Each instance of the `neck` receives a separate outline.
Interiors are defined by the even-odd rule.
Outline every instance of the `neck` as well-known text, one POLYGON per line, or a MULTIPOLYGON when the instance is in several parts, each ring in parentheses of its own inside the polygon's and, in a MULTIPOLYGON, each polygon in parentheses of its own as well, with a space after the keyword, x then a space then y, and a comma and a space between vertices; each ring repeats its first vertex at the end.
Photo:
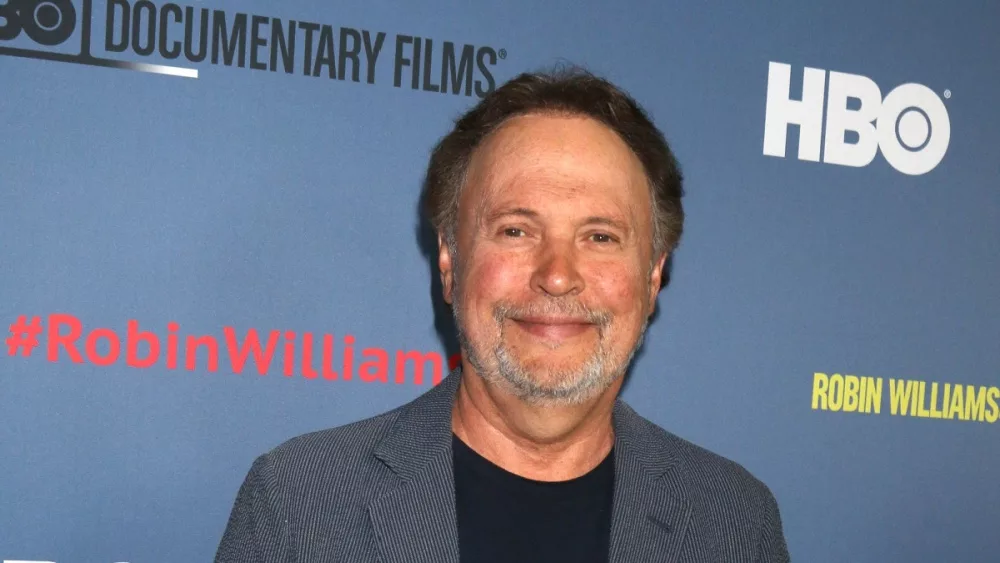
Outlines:
POLYGON ((621 377, 602 394, 587 402, 577 405, 531 405, 488 383, 463 359, 460 386, 456 396, 452 416, 452 428, 456 435, 478 453, 506 470, 526 478, 543 481, 561 481, 581 476, 595 467, 608 455, 614 442, 612 415, 615 400, 622 381, 621 377))

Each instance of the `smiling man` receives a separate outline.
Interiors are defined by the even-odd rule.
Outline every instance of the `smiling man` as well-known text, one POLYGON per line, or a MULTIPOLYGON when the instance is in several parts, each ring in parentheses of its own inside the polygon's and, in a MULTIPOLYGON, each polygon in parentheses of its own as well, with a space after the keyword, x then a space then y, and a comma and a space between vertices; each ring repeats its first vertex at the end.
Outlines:
POLYGON ((665 139, 636 102, 609 82, 581 71, 520 75, 486 97, 459 121, 433 152, 425 185, 425 209, 438 234, 438 259, 445 299, 453 308, 462 350, 462 366, 418 399, 377 417, 296 438, 257 458, 240 490, 217 555, 216 562, 617 562, 783 562, 789 560, 777 504, 768 488, 739 465, 691 444, 646 420, 617 398, 629 363, 641 343, 659 291, 664 263, 679 242, 683 223, 681 174, 665 139))

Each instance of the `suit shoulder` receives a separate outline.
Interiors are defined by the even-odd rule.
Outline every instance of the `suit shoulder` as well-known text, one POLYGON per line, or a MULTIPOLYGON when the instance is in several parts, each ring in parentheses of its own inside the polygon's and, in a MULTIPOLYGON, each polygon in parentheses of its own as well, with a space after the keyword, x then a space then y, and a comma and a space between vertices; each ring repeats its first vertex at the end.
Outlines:
POLYGON ((763 509, 774 502, 774 497, 769 487, 760 479, 739 463, 696 444, 662 428, 647 420, 650 429, 665 446, 677 456, 685 474, 689 485, 699 492, 720 502, 733 502, 743 505, 752 505, 763 509))
POLYGON ((319 468, 328 471, 347 465, 358 465, 371 459, 370 454, 378 442, 390 429, 404 407, 402 406, 383 413, 343 425, 300 435, 292 438, 275 447, 260 457, 277 473, 308 473, 319 468))

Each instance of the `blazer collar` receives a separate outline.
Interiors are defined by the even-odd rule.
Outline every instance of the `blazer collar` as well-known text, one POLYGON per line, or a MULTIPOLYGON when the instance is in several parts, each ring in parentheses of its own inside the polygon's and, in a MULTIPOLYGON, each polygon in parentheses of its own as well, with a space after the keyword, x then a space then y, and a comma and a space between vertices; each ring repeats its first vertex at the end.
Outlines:
POLYGON ((374 455, 395 473, 397 480, 389 484, 385 493, 375 498, 368 507, 380 561, 388 563, 459 563, 459 555, 452 452, 452 433, 451 420, 453 401, 460 383, 460 372, 456 369, 434 387, 413 401, 399 408, 399 414, 389 431, 375 447, 374 455))
MULTIPOLYGON (((374 455, 392 470, 399 480, 369 504, 369 510, 381 559, 388 562, 429 563, 459 563, 453 470, 451 418, 453 403, 461 378, 460 369, 456 369, 430 390, 402 408, 391 429, 375 447, 374 455)), ((639 415, 620 398, 614 405, 613 420, 615 432, 615 488, 613 498, 610 562, 676 561, 691 515, 691 511, 677 447, 669 435, 639 415)))
POLYGON ((375 447, 374 454, 400 477, 405 480, 413 479, 429 464, 443 456, 451 457, 452 431, 452 414, 453 404, 461 379, 460 367, 452 372, 431 389, 407 404, 399 407, 399 415, 389 431, 375 447))
POLYGON ((622 563, 640 561, 678 561, 692 511, 676 439, 638 414, 619 398, 612 413, 615 432, 615 487, 613 499, 610 559, 611 563, 622 563))

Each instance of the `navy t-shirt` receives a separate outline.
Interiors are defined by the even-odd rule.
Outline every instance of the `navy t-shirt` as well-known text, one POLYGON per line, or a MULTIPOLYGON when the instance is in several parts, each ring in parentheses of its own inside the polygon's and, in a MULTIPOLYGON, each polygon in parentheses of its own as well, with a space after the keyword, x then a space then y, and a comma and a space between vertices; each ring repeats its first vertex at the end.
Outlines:
POLYGON ((510 473, 481 456, 453 434, 454 467, 460 558, 463 563, 527 563, 540 562, 606 563, 608 559, 614 478, 613 451, 595 468, 586 474, 568 481, 554 482, 535 481, 510 473))

